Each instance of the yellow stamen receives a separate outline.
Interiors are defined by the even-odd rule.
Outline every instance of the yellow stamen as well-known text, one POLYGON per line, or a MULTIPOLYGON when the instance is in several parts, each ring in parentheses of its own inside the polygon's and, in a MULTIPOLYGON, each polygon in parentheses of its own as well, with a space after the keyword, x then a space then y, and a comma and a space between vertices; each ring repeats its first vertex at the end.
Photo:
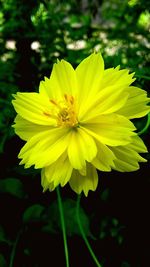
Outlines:
POLYGON ((53 104, 57 106, 57 102, 55 100, 51 99, 50 98, 50 102, 53 104))
POLYGON ((47 112, 43 112, 44 115, 50 117, 52 116, 47 112))
POLYGON ((75 101, 74 97, 70 95, 64 94, 64 99, 61 101, 57 102, 56 100, 52 99, 50 99, 50 101, 54 106, 51 112, 50 113, 46 112, 44 112, 44 115, 49 116, 54 119, 56 120, 58 126, 69 127, 75 127, 79 124, 78 123, 76 112, 75 101))

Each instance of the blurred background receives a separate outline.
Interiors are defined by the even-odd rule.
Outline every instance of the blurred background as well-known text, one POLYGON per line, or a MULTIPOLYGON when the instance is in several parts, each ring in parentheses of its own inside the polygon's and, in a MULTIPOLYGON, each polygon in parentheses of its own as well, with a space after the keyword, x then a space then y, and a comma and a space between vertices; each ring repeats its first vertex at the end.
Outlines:
MULTIPOLYGON (((61 266, 65 266, 65 262, 56 192, 51 192, 42 193, 42 188, 40 184, 40 172, 32 168, 24 170, 17 158, 19 151, 24 143, 15 135, 11 126, 16 115, 11 103, 12 95, 18 91, 25 92, 38 91, 39 83, 45 76, 49 77, 53 64, 58 59, 66 59, 75 67, 84 58, 94 51, 100 51, 104 58, 106 68, 120 66, 126 68, 135 73, 136 80, 134 84, 150 93, 150 78, 149 74, 150 58, 150 1, 140 0, 72 0, 68 1, 52 0, 0 0, 0 167, 0 267, 32 267, 59 266, 59 262, 62 262, 61 266)), ((146 154, 148 162, 141 165, 140 170, 133 173, 118 173, 114 171, 110 173, 99 173, 99 186, 96 192, 90 192, 88 198, 82 197, 80 214, 84 228, 93 248, 103 267, 149 267, 150 234, 149 229, 150 221, 149 217, 150 187, 149 164, 150 154, 146 154)), ((86 267, 95 266, 88 252, 80 234, 75 217, 76 196, 67 185, 61 190, 67 229, 71 267, 81 266, 86 267)), ((139 131, 146 125, 147 117, 133 121, 139 131)), ((147 146, 150 147, 150 136, 148 130, 141 136, 147 146)))

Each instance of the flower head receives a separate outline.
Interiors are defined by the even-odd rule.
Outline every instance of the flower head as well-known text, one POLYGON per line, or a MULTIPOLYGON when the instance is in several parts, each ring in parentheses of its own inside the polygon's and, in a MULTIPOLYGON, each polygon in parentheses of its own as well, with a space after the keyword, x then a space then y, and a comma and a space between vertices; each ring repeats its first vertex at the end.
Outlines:
POLYGON ((50 78, 46 78, 40 84, 39 93, 22 93, 18 92, 14 97, 13 104, 17 113, 14 126, 16 134, 22 139, 26 141, 18 156, 21 160, 20 164, 25 164, 25 169, 33 165, 37 168, 41 168, 42 184, 44 191, 48 189, 51 191, 58 185, 64 186, 69 182, 72 189, 79 194, 82 190, 87 197, 89 190, 95 190, 98 183, 98 175, 96 169, 103 171, 111 171, 111 169, 123 172, 130 172, 139 169, 139 162, 145 162, 146 160, 138 154, 140 153, 147 152, 145 145, 135 131, 136 129, 130 119, 143 117, 150 111, 150 107, 146 105, 149 101, 145 91, 136 87, 130 85, 134 82, 133 73, 129 75, 128 70, 120 70, 119 67, 107 69, 105 71, 103 59, 100 53, 93 53, 81 62, 75 70, 66 60, 58 61, 54 66, 50 78))

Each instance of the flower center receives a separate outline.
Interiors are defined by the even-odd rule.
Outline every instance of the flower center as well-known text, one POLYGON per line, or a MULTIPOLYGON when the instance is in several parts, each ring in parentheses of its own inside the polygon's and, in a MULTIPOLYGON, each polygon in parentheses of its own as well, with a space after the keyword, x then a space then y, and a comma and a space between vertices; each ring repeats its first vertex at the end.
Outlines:
POLYGON ((57 121, 57 126, 70 127, 74 127, 78 126, 78 122, 76 112, 75 102, 74 97, 66 94, 64 94, 64 97, 62 101, 58 101, 58 103, 56 100, 50 99, 50 101, 53 105, 53 108, 51 113, 43 113, 48 116, 49 116, 57 121))

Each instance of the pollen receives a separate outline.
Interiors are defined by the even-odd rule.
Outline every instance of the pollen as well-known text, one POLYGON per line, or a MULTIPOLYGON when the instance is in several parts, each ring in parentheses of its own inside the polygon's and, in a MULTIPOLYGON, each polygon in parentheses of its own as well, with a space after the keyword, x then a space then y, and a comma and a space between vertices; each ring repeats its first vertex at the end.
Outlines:
POLYGON ((50 104, 51 102, 52 106, 51 112, 44 112, 43 114, 52 118, 56 120, 57 126, 68 127, 77 127, 78 125, 77 115, 75 101, 74 97, 71 95, 64 94, 64 95, 61 101, 53 100, 55 99, 50 99, 50 104))

